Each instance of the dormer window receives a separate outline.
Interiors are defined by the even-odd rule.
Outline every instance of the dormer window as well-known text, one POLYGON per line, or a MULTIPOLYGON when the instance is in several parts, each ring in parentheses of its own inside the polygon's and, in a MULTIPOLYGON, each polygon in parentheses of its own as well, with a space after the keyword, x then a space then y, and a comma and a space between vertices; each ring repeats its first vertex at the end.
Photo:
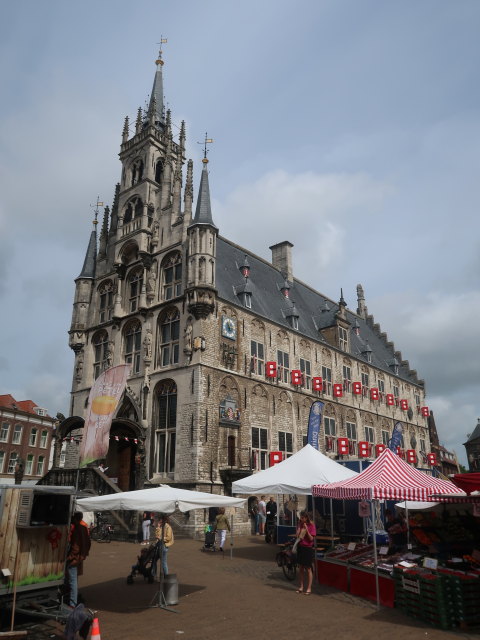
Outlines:
POLYGON ((251 293, 247 292, 245 292, 244 295, 244 306, 247 308, 251 309, 252 301, 252 297, 251 293))
POLYGON ((348 350, 348 334, 347 330, 343 327, 339 326, 338 329, 338 338, 339 348, 343 351, 347 352, 348 350))
POLYGON ((372 362, 372 350, 367 342, 363 351, 362 350, 362 354, 367 362, 370 363, 372 362))
POLYGON ((245 254, 243 263, 239 268, 242 274, 245 279, 249 278, 250 274, 250 266, 248 262, 247 256, 245 254))
POLYGON ((390 361, 389 366, 391 370, 392 370, 395 375, 398 375, 399 371, 399 365, 398 361, 396 357, 395 357, 390 361))
POLYGON ((287 280, 285 280, 283 285, 280 289, 281 292, 284 297, 288 299, 290 294, 290 286, 287 280))
POLYGON ((299 328, 299 315, 294 302, 292 302, 292 304, 291 308, 287 311, 286 316, 287 319, 294 330, 298 330, 299 328))

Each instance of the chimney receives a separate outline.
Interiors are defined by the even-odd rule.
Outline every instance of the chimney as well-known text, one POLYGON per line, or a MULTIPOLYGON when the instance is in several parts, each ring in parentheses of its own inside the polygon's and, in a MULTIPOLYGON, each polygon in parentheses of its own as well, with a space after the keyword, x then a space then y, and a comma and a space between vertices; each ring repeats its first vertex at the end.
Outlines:
POLYGON ((294 245, 288 241, 285 241, 269 247, 272 252, 272 263, 273 267, 280 271, 287 281, 293 282, 292 255, 291 249, 294 245))

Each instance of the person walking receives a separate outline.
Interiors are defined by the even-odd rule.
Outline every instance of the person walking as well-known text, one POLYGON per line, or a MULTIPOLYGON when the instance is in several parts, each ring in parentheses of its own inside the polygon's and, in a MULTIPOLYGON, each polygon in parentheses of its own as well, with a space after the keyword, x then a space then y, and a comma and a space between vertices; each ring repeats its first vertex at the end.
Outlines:
POLYGON ((155 532, 156 539, 162 542, 160 552, 162 571, 164 576, 168 575, 168 568, 167 557, 168 549, 174 544, 174 536, 172 528, 169 522, 169 517, 165 514, 160 516, 155 532))
POLYGON ((83 512, 75 512, 72 518, 72 523, 70 532, 69 545, 66 563, 69 586, 69 605, 74 608, 78 603, 78 576, 83 575, 83 562, 88 555, 91 547, 91 542, 88 527, 83 520, 83 512))
POLYGON ((227 530, 230 531, 230 526, 228 518, 225 514, 225 508, 220 507, 218 511, 219 511, 215 521, 214 530, 216 533, 216 537, 218 541, 219 550, 223 553, 223 548, 226 538, 227 530))
POLYGON ((299 567, 299 585, 297 591, 298 594, 310 595, 311 591, 313 576, 314 546, 314 542, 316 534, 316 529, 315 525, 312 521, 308 512, 302 510, 296 532, 297 539, 300 539, 297 548, 297 563, 299 567), (306 589, 305 586, 305 573, 306 575, 306 589))
POLYGON ((153 522, 153 516, 152 512, 146 511, 148 512, 143 512, 142 519, 142 540, 141 545, 148 545, 150 541, 150 526, 153 522))
POLYGON ((265 496, 263 495, 258 503, 259 530, 259 535, 264 535, 265 533, 266 513, 266 509, 265 496))
POLYGON ((255 496, 251 502, 250 509, 250 513, 253 523, 253 532, 255 535, 259 535, 259 528, 258 505, 258 500, 255 496))

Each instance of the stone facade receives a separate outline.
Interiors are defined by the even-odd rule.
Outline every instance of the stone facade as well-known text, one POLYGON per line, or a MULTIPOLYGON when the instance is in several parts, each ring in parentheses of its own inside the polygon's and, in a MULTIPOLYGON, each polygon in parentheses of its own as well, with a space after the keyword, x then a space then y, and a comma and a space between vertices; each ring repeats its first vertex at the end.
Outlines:
MULTIPOLYGON (((358 459, 358 441, 371 442, 370 458, 375 455, 374 445, 388 441, 396 421, 404 424, 404 449, 417 450, 419 466, 427 466, 425 455, 430 451, 428 428, 421 409, 425 404, 425 386, 366 310, 363 287, 357 287, 357 312, 350 311, 342 297, 335 303, 294 278, 291 242, 272 245, 272 264, 221 237, 212 219, 206 153, 204 158, 196 209, 193 217, 193 162, 187 162, 184 189, 185 127, 182 122, 178 142, 173 139, 170 115, 159 102, 163 63, 159 57, 149 112, 139 112, 133 135, 126 120, 120 152, 122 172, 111 210, 106 206, 99 238, 94 225, 82 272, 77 279, 69 344, 75 353, 70 417, 61 424, 61 438, 79 440, 90 387, 103 369, 128 361, 132 367, 124 397, 113 422, 107 462, 109 473, 124 490, 162 482, 217 493, 229 492, 232 481, 268 465, 270 452, 294 453, 305 444, 311 403, 320 398, 325 404, 320 449, 335 458, 358 459), (349 455, 340 455, 337 438, 349 438, 349 455), (276 377, 266 377, 267 362, 278 363, 276 377), (322 377, 323 391, 313 391, 313 379, 322 377), (300 384, 292 382, 292 371, 301 371, 300 384), (363 385, 359 396, 352 391, 355 380, 363 385), (334 396, 334 384, 341 384, 342 396, 334 396), (372 399, 371 390, 378 389, 378 399, 372 399), (387 404, 387 394, 392 394, 393 405, 387 404)), ((78 446, 73 440, 68 446, 66 466, 78 465, 78 446)), ((206 514, 194 514, 190 521, 194 528, 205 520, 206 514)))

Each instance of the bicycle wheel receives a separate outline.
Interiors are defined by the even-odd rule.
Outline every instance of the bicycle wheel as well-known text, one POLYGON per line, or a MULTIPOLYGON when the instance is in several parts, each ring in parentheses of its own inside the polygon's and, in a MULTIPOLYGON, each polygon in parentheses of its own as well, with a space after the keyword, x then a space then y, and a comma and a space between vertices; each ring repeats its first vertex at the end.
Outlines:
POLYGON ((296 564, 295 564, 291 562, 286 562, 288 563, 283 564, 282 569, 287 580, 293 581, 295 579, 296 575, 296 564))

